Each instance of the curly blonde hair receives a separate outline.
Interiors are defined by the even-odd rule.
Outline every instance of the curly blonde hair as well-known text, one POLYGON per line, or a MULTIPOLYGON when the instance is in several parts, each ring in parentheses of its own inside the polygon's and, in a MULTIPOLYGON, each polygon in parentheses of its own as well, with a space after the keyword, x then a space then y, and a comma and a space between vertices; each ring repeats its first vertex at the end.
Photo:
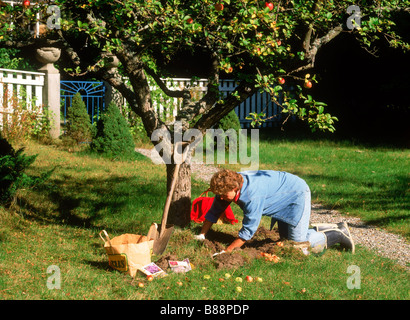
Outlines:
POLYGON ((215 173, 212 177, 210 183, 210 191, 218 195, 223 195, 230 191, 234 190, 236 188, 240 188, 243 182, 243 177, 238 173, 234 171, 225 169, 215 173))

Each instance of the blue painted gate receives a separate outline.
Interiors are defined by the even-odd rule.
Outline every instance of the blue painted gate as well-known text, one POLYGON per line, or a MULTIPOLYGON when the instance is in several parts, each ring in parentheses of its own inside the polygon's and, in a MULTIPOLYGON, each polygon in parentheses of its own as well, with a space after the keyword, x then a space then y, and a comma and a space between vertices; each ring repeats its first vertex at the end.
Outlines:
POLYGON ((79 92, 81 94, 82 98, 86 105, 88 114, 90 115, 91 122, 98 121, 101 112, 105 110, 105 92, 106 88, 103 82, 91 81, 60 81, 60 88, 62 108, 63 108, 62 113, 64 116, 64 124, 66 124, 66 118, 67 110, 72 104, 72 100, 74 95, 79 92))

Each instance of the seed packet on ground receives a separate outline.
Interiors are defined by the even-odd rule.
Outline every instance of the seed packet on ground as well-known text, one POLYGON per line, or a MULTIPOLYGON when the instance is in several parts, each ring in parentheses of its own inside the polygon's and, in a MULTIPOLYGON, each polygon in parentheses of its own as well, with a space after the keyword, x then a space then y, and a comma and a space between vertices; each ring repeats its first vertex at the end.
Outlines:
POLYGON ((192 270, 192 264, 190 263, 188 258, 187 258, 182 261, 174 261, 170 260, 169 263, 169 265, 172 271, 176 273, 184 273, 189 271, 192 270))
POLYGON ((167 275, 164 270, 163 270, 157 265, 153 262, 147 265, 146 265, 139 269, 142 272, 147 275, 151 275, 155 277, 162 277, 167 275))

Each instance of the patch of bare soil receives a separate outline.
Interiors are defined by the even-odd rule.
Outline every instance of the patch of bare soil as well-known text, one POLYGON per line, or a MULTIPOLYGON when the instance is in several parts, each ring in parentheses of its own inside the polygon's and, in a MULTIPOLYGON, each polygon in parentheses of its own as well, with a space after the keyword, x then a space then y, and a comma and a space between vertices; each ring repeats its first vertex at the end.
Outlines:
MULTIPOLYGON (((260 227, 251 240, 247 241, 243 247, 230 253, 225 253, 215 256, 214 262, 217 269, 227 269, 239 267, 249 262, 254 259, 260 258, 264 258, 263 253, 276 256, 280 259, 284 257, 290 257, 298 259, 303 259, 305 256, 302 251, 294 247, 294 243, 291 241, 280 241, 279 233, 275 230, 270 231, 263 227, 260 227)), ((226 248, 235 238, 231 235, 221 233, 217 235, 211 233, 203 243, 214 253, 220 252, 226 248)))

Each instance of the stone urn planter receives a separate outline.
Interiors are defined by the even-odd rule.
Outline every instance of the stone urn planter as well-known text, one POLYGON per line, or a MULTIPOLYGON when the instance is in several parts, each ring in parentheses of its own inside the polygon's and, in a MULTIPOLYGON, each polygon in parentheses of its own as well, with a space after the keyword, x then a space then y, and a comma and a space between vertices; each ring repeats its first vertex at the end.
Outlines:
POLYGON ((61 54, 61 50, 59 48, 51 47, 44 47, 36 49, 36 57, 38 61, 44 64, 54 63, 55 62, 59 59, 61 54))
POLYGON ((58 73, 58 70, 52 65, 60 58, 61 52, 62 51, 58 48, 52 47, 44 47, 36 49, 36 59, 40 62, 44 64, 44 66, 39 70, 44 71, 46 71, 50 73, 58 73))

